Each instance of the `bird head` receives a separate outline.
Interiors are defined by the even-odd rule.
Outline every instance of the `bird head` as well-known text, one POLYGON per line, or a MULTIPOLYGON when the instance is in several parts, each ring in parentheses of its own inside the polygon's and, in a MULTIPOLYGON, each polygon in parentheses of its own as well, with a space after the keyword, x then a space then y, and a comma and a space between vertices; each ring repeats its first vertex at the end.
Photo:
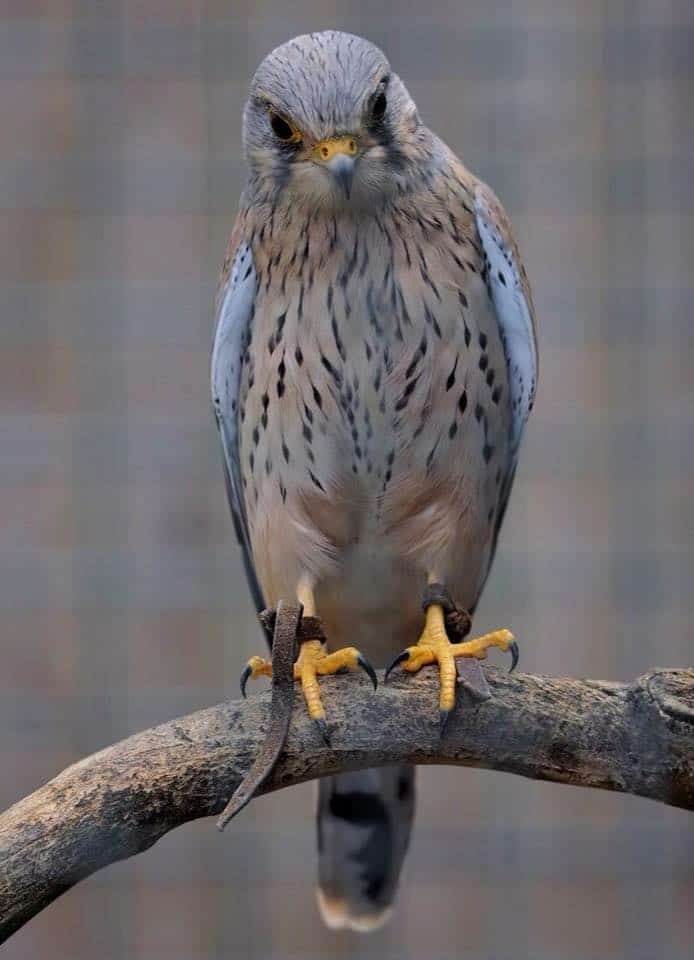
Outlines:
POLYGON ((403 188, 414 169, 425 136, 416 107, 401 80, 392 71, 385 55, 374 45, 358 36, 332 31, 297 37, 272 51, 260 65, 254 77, 244 116, 244 148, 258 191, 275 199, 281 191, 292 201, 305 201, 315 206, 360 208, 403 188))

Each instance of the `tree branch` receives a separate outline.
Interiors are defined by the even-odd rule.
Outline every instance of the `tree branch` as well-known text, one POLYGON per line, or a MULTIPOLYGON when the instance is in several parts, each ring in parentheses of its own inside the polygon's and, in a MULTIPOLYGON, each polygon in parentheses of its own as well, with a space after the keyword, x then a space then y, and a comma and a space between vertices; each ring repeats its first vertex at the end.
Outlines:
MULTIPOLYGON (((443 740, 439 736, 437 677, 428 669, 416 678, 401 675, 373 694, 369 683, 353 676, 321 680, 332 729, 332 748, 326 747, 307 718, 301 698, 297 696, 288 740, 275 770, 262 790, 266 792, 332 773, 393 763, 454 764, 500 770, 533 778, 635 794, 694 810, 694 670, 655 670, 629 685, 507 674, 487 668, 493 698, 481 704, 471 703, 463 694, 443 740)), ((245 702, 226 702, 140 733, 80 761, 0 816, 0 943, 73 884, 102 867, 145 850, 169 830, 189 820, 219 813, 259 750, 267 727, 268 694, 262 693, 245 702)))

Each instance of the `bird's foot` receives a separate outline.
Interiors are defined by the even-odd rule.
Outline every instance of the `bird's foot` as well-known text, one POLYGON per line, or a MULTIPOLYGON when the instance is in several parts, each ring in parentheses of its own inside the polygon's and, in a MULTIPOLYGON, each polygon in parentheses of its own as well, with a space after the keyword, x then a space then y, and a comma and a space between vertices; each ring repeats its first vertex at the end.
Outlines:
POLYGON ((434 603, 427 606, 425 626, 417 644, 407 648, 394 659, 387 669, 385 675, 385 680, 398 664, 407 672, 416 673, 423 667, 436 662, 439 668, 440 686, 440 727, 443 735, 450 715, 455 706, 456 674, 455 658, 486 659, 490 648, 495 647, 511 653, 512 659, 511 672, 518 662, 518 646, 510 630, 501 629, 467 641, 451 642, 446 631, 446 615, 442 605, 434 603))
MULTIPOLYGON (((330 743, 325 711, 320 692, 318 677, 337 673, 346 670, 359 668, 365 671, 371 680, 375 690, 377 686, 377 678, 374 669, 356 647, 346 647, 329 653, 321 639, 305 640, 301 645, 299 655, 294 665, 294 680, 301 682, 304 697, 309 715, 326 743, 330 743)), ((241 691, 244 698, 248 679, 262 676, 272 677, 272 661, 256 656, 250 658, 241 675, 241 691)))

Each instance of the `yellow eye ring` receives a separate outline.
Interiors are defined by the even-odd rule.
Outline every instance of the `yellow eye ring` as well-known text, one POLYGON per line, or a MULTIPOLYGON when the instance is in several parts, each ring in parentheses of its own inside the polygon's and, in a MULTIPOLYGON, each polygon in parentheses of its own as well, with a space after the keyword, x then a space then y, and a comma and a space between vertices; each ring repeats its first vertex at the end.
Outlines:
POLYGON ((269 111, 270 125, 276 137, 284 143, 295 143, 301 141, 301 136, 298 130, 282 116, 274 111, 269 111))

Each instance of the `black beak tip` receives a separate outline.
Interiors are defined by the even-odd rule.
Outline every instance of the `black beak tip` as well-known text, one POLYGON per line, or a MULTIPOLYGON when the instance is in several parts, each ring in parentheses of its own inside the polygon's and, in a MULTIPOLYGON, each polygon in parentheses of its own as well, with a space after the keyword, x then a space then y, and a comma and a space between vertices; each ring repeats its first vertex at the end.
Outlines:
POLYGON ((352 178, 351 173, 341 173, 336 175, 337 180, 345 195, 346 199, 349 199, 351 194, 352 178))
POLYGON ((354 159, 345 155, 337 155, 330 163, 328 167, 336 181, 339 185, 347 199, 350 198, 353 180, 354 170, 354 159))

